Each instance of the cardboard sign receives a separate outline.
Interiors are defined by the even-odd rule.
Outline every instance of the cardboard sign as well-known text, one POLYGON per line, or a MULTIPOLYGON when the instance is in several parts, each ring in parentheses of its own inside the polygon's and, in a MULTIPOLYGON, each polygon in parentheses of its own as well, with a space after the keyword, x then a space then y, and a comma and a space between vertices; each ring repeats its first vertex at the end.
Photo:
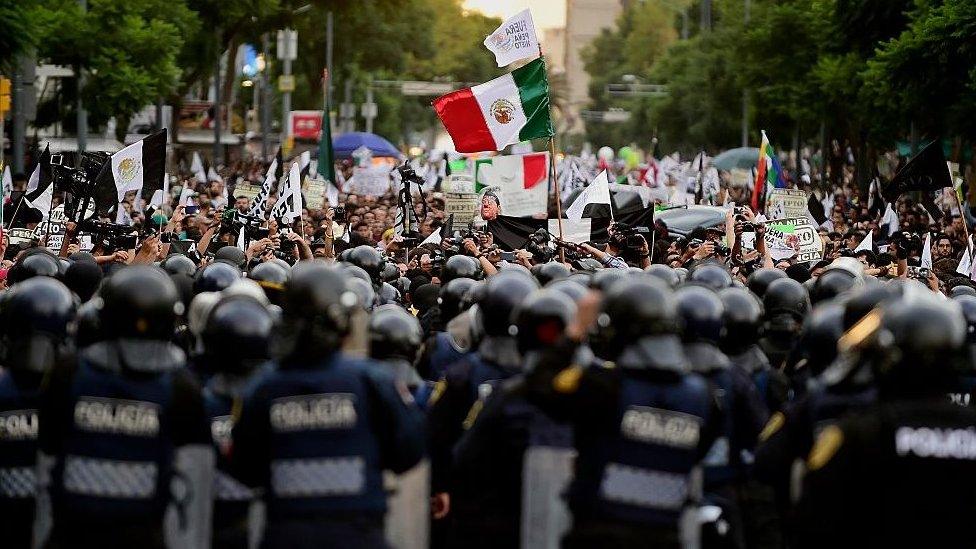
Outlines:
POLYGON ((770 218, 786 218, 807 217, 807 205, 808 197, 805 191, 794 189, 777 189, 770 189, 766 204, 766 215, 770 218))
POLYGON ((390 191, 391 184, 390 169, 388 166, 383 165, 379 166, 370 166, 355 169, 353 178, 347 182, 348 191, 356 194, 365 195, 380 196, 384 195, 390 191))
POLYGON ((822 257, 822 243, 816 229, 806 217, 794 217, 775 219, 767 221, 765 236, 766 245, 774 261, 791 258, 795 258, 797 262, 819 261, 822 257))
POLYGON ((66 216, 64 210, 63 204, 52 209, 49 219, 38 224, 35 228, 33 234, 33 238, 40 239, 45 235, 49 235, 45 244, 48 249, 56 253, 60 251, 64 238, 66 216))
POLYGON ((234 189, 234 194, 235 198, 245 197, 250 201, 261 191, 261 185, 251 183, 243 182, 236 185, 234 189))
POLYGON ((474 220, 477 215, 481 201, 479 195, 475 193, 450 193, 445 193, 445 216, 449 218, 452 214, 455 226, 461 225, 465 225, 474 220))
POLYGON ((305 178, 302 189, 307 203, 310 208, 315 209, 322 208, 327 194, 327 182, 322 179, 305 178))

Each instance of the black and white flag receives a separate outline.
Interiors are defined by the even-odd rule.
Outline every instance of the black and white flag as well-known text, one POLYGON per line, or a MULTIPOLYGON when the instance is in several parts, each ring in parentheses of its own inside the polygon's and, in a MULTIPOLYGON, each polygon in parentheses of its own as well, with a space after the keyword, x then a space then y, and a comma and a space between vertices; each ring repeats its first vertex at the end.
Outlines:
POLYGON ((162 190, 164 186, 167 134, 166 128, 126 147, 112 155, 109 161, 105 163, 96 179, 96 199, 99 210, 104 212, 118 206, 125 194, 131 191, 139 191, 139 197, 147 202, 151 201, 157 190, 162 190))
POLYGON ((279 186, 279 197, 274 207, 271 212, 271 217, 277 219, 283 219, 285 223, 291 223, 302 214, 301 169, 299 162, 293 162, 290 169, 289 176, 284 186, 279 186))
POLYGON ((54 186, 53 181, 53 172, 51 166, 51 155, 48 144, 40 157, 30 177, 26 193, 24 196, 25 203, 30 207, 41 212, 43 217, 47 218, 52 207, 54 186))
POLYGON ((267 199, 273 187, 280 182, 285 183, 282 179, 283 173, 283 165, 281 155, 281 150, 279 149, 277 154, 270 164, 260 191, 255 196, 251 204, 247 215, 264 217, 267 206, 267 199))

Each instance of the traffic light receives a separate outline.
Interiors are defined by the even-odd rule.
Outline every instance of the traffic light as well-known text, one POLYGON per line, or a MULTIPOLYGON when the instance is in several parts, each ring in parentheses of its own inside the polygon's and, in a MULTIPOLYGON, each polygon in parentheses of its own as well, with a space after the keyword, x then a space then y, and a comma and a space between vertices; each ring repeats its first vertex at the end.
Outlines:
POLYGON ((8 78, 0 76, 0 117, 10 110, 11 102, 11 82, 8 78))

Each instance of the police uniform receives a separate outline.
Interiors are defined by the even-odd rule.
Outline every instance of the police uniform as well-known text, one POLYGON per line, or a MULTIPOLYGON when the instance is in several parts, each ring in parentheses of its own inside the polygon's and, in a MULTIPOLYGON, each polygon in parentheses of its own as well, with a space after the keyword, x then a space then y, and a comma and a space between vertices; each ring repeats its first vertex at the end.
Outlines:
POLYGON ((383 547, 383 516, 387 506, 381 471, 388 469, 398 473, 413 467, 424 454, 423 417, 404 387, 397 388, 391 376, 377 363, 336 354, 314 363, 281 363, 277 369, 261 377, 246 396, 238 420, 234 423, 231 471, 248 486, 262 489, 267 509, 267 524, 262 547, 383 547))
POLYGON ((4 544, 13 547, 29 547, 34 517, 35 501, 35 467, 37 452, 39 390, 42 374, 31 372, 15 372, 7 370, 0 372, 0 526, 4 533, 4 544))

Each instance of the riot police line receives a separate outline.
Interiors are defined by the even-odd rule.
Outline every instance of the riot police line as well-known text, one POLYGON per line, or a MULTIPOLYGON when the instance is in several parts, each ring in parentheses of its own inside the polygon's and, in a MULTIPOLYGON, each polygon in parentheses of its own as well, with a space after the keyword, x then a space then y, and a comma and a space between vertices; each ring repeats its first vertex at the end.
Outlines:
POLYGON ((82 254, 64 262, 43 249, 26 250, 11 269, 0 302, 0 503, 4 547, 676 547, 973 546, 976 415, 973 410, 976 295, 938 296, 911 279, 879 282, 848 258, 837 259, 816 282, 804 286, 777 269, 758 269, 741 285, 719 264, 703 263, 689 272, 665 266, 575 272, 558 262, 526 268, 508 263, 487 277, 476 259, 454 255, 441 269, 437 303, 416 316, 420 296, 387 291, 382 278, 384 259, 375 249, 361 245, 334 261, 264 262, 245 274, 235 262, 219 258, 200 269, 173 256, 157 265, 132 265, 77 280, 95 264, 82 254))

